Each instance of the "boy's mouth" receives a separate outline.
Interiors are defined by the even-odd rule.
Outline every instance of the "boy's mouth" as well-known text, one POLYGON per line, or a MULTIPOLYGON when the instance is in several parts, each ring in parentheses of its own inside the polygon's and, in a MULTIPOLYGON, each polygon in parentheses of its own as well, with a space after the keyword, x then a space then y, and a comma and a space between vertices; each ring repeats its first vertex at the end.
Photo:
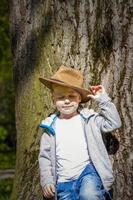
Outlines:
POLYGON ((72 105, 70 106, 64 106, 61 108, 65 108, 65 109, 73 107, 72 105))

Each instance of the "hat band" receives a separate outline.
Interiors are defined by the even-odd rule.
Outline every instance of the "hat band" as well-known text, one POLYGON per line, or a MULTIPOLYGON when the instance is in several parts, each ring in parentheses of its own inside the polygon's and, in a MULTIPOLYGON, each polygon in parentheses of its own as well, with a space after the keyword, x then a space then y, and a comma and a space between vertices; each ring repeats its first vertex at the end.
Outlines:
POLYGON ((57 79, 51 78, 50 78, 50 80, 56 81, 60 83, 66 83, 57 79))
POLYGON ((55 81, 58 83, 61 83, 69 85, 67 86, 76 87, 81 87, 83 86, 77 85, 71 85, 70 83, 62 81, 58 79, 52 78, 50 78, 50 80, 55 81))

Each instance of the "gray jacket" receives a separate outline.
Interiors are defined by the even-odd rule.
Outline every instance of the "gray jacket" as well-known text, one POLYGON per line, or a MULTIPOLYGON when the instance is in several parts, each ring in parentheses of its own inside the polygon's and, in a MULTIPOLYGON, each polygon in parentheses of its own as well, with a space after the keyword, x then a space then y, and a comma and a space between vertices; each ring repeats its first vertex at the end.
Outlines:
MULTIPOLYGON (((101 113, 97 113, 92 110, 90 110, 86 108, 82 110, 81 110, 80 114, 82 118, 83 126, 85 133, 86 140, 88 148, 88 152, 93 163, 102 180, 104 188, 108 191, 110 189, 113 183, 114 179, 113 175, 112 166, 105 146, 102 137, 101 133, 107 134, 107 133, 112 131, 120 127, 121 125, 121 121, 119 115, 115 106, 111 101, 110 97, 105 93, 101 95, 100 96, 100 97, 96 99, 96 101, 101 109, 101 113)), ((51 183, 56 184, 56 158, 55 147, 56 149, 55 140, 55 136, 56 136, 54 128, 54 123, 58 115, 59 114, 52 114, 51 116, 42 121, 40 127, 44 128, 45 130, 44 134, 42 136, 40 146, 39 160, 40 176, 41 185, 43 188, 46 184, 51 183)))

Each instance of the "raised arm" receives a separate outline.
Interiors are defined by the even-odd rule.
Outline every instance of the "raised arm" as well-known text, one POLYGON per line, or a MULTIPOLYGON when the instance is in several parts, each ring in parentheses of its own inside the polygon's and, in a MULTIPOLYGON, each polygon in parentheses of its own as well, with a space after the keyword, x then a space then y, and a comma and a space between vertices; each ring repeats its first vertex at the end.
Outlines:
POLYGON ((121 127, 121 120, 119 116, 118 112, 115 105, 111 102, 111 98, 108 96, 103 87, 104 86, 98 85, 100 86, 92 86, 92 90, 93 94, 88 96, 90 97, 96 101, 101 109, 101 111, 96 117, 96 123, 98 127, 99 127, 102 132, 110 132, 116 129, 121 127))

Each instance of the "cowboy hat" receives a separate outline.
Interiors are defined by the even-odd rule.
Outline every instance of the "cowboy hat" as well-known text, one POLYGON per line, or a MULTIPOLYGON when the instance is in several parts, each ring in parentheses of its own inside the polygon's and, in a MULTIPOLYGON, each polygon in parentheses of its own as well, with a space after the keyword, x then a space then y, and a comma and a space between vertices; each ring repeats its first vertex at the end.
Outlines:
POLYGON ((44 78, 40 77, 39 79, 44 85, 50 89, 52 89, 52 85, 55 84, 57 84, 63 86, 68 87, 73 89, 79 93, 80 93, 81 97, 81 103, 84 103, 88 101, 90 99, 86 96, 92 93, 91 92, 91 91, 83 87, 83 76, 80 71, 72 68, 61 65, 57 72, 50 78, 44 78))

